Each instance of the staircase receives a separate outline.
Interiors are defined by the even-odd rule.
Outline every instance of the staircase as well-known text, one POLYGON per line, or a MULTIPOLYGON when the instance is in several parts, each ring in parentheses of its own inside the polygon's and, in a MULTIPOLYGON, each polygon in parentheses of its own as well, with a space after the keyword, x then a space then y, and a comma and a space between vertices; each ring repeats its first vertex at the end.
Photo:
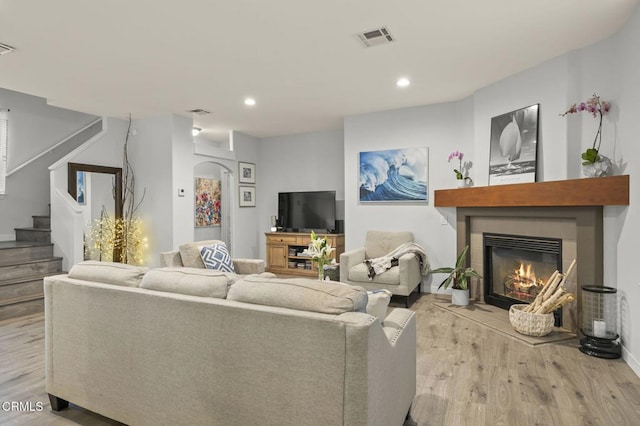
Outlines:
POLYGON ((50 216, 33 216, 33 228, 15 228, 16 241, 0 241, 0 321, 11 318, 43 312, 44 308, 43 278, 47 276, 62 273, 62 258, 53 256, 53 245, 51 241, 50 216))

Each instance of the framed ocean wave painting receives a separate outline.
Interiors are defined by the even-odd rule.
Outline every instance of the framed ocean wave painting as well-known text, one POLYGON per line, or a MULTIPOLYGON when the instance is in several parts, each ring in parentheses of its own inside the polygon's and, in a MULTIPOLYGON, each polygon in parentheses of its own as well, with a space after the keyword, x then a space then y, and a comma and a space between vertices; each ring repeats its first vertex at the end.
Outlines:
POLYGON ((359 152, 359 200, 364 203, 371 202, 417 202, 428 203, 428 147, 423 147, 405 148, 363 152, 359 152))

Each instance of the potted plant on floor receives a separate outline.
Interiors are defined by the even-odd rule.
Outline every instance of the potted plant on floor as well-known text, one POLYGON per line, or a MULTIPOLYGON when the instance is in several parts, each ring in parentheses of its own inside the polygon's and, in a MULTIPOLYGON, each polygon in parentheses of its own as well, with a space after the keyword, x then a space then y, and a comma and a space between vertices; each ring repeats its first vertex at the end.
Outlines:
POLYGON ((449 274, 442 282, 438 288, 439 289, 443 287, 446 289, 452 284, 452 303, 456 305, 465 306, 469 304, 469 289, 468 285, 470 277, 482 278, 473 268, 464 266, 467 253, 470 247, 467 245, 458 256, 456 262, 455 267, 445 267, 436 269, 431 271, 433 273, 444 273, 449 274))

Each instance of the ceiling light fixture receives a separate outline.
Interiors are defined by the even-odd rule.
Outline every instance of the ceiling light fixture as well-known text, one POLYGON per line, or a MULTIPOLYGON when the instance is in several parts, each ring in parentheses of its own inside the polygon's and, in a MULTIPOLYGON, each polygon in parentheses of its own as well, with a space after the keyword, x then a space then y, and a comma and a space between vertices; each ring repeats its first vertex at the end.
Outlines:
POLYGON ((192 136, 194 136, 194 137, 198 135, 202 130, 202 129, 197 127, 193 127, 192 130, 192 136))
POLYGON ((397 86, 400 87, 406 87, 410 85, 410 81, 408 78, 402 77, 404 78, 399 78, 396 83, 397 86))
POLYGON ((255 99, 251 98, 247 98, 244 100, 244 104, 248 106, 252 106, 256 105, 256 103, 255 99))

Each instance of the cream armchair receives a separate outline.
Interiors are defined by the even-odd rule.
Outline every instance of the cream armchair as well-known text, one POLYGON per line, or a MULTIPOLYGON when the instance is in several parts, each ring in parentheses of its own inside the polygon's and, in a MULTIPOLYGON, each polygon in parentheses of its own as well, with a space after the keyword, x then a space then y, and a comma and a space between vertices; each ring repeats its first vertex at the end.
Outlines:
POLYGON ((418 295, 423 271, 426 272, 427 268, 423 268, 416 254, 405 254, 398 259, 398 265, 393 267, 382 274, 376 275, 373 279, 369 279, 368 268, 364 261, 370 259, 378 258, 387 255, 395 249, 405 243, 414 241, 413 233, 409 232, 388 232, 371 230, 367 234, 364 247, 359 248, 345 252, 340 256, 340 281, 348 284, 361 286, 369 290, 387 289, 395 295, 404 296, 407 308, 414 302, 418 295))

